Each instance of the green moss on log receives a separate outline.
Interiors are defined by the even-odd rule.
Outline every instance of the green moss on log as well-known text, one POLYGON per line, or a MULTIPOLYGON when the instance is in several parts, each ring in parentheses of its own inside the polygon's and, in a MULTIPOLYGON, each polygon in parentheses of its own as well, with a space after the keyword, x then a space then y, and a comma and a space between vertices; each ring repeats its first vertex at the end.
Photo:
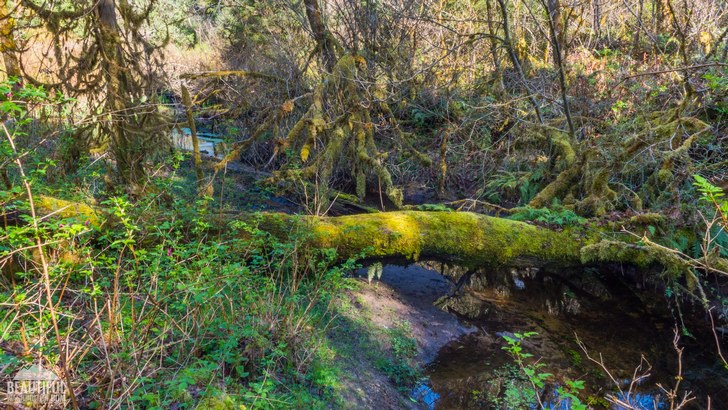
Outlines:
MULTIPOLYGON (((667 248, 634 244, 616 240, 614 228, 609 226, 557 231, 516 221, 467 212, 413 211, 409 210, 330 217, 305 216, 276 213, 250 213, 237 216, 284 240, 292 236, 307 233, 313 247, 337 249, 340 258, 359 255, 363 252, 370 258, 400 257, 413 260, 430 258, 451 261, 466 267, 572 267, 590 263, 621 262, 646 267, 657 264, 665 267, 666 273, 674 277, 685 276, 690 288, 698 283, 692 264, 667 248), (613 239, 602 239, 607 236, 613 239)), ((43 213, 86 221, 98 227, 112 218, 108 213, 91 206, 48 197, 39 197, 36 201, 37 208, 43 213)), ((716 255, 710 263, 714 268, 727 267, 728 262, 716 255)), ((232 221, 227 216, 215 226, 225 226, 232 221)))
POLYGON ((463 212, 398 211, 384 213, 326 218, 308 218, 309 225, 319 246, 337 248, 342 255, 353 255, 368 248, 367 257, 403 257, 411 259, 432 258, 450 259, 462 264, 472 266, 508 266, 578 265, 580 261, 579 251, 583 243, 580 237, 565 231, 557 232, 520 222, 463 212))
POLYGON ((34 196, 34 203, 39 213, 47 215, 52 214, 62 218, 75 218, 82 222, 88 221, 90 225, 97 226, 101 226, 109 216, 98 209, 89 205, 79 202, 74 202, 43 195, 34 196))

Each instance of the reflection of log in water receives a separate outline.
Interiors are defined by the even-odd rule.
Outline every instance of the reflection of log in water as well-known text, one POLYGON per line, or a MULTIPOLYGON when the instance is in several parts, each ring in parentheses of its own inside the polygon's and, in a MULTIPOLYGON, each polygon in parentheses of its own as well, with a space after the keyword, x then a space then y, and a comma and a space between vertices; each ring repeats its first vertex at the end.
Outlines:
MULTIPOLYGON (((601 369, 587 359, 575 340, 576 334, 586 346, 591 357, 601 357, 619 382, 629 382, 643 356, 651 365, 650 376, 637 385, 629 398, 630 403, 643 405, 659 398, 664 403, 657 385, 672 386, 677 367, 677 356, 672 345, 674 318, 664 302, 664 291, 658 288, 637 290, 636 283, 642 281, 639 274, 629 278, 615 272, 577 269, 570 272, 561 272, 557 275, 541 272, 535 275, 501 275, 491 271, 482 272, 463 291, 463 295, 449 304, 448 308, 471 318, 467 321, 477 325, 479 332, 459 338, 441 349, 436 359, 428 368, 430 386, 440 397, 435 409, 499 408, 492 403, 503 403, 505 391, 518 383, 520 374, 511 357, 501 348, 506 345, 502 335, 530 332, 539 333, 522 341, 524 351, 535 355, 533 359, 544 365, 542 371, 554 374, 544 396, 545 400, 556 403, 558 398, 550 394, 567 379, 585 381, 586 389, 579 397, 602 397, 608 392, 617 392, 615 384, 603 375, 601 369), (575 301, 581 306, 578 312, 568 308, 575 301)), ((724 386, 728 381, 708 352, 714 351, 707 326, 699 326, 700 320, 691 318, 693 337, 683 336, 679 344, 685 347, 683 366, 692 370, 684 375, 684 391, 692 391, 697 397, 695 408, 703 408, 708 394, 714 402, 728 403, 724 386)), ((593 408, 603 408, 596 402, 593 408)), ((626 391, 630 386, 619 386, 626 391)))

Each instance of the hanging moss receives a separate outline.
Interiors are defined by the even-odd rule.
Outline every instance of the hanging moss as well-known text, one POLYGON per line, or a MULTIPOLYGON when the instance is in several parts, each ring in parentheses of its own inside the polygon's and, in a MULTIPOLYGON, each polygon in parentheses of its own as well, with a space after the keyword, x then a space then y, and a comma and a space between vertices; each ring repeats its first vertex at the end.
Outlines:
MULTIPOLYGON (((387 155, 379 151, 374 139, 374 130, 370 110, 377 107, 385 115, 394 132, 401 147, 414 155, 425 166, 431 165, 431 159, 414 148, 411 142, 411 135, 402 131, 393 113, 383 98, 377 98, 378 102, 372 105, 365 90, 361 89, 359 80, 360 74, 366 67, 366 61, 360 56, 348 54, 341 57, 328 75, 317 85, 312 93, 312 101, 306 112, 293 126, 284 139, 276 142, 275 155, 287 148, 296 146, 300 147, 300 161, 309 165, 299 170, 286 170, 275 173, 270 183, 292 178, 316 178, 318 186, 326 189, 337 166, 343 165, 342 158, 348 158, 349 173, 356 184, 356 193, 361 199, 367 194, 367 177, 376 177, 377 184, 390 201, 398 208, 402 206, 403 200, 402 191, 395 186, 385 162, 387 155)), ((268 128, 277 124, 280 118, 272 118, 271 122, 266 121, 261 127, 268 128)), ((377 96, 382 92, 375 90, 377 96)))

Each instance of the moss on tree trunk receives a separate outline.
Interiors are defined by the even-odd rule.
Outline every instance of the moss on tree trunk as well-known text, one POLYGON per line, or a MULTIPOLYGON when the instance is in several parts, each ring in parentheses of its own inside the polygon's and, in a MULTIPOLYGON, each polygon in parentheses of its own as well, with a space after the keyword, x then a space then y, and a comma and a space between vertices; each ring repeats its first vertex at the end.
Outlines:
MULTIPOLYGON (((716 255, 710 260, 696 262, 684 258, 677 252, 656 244, 657 239, 642 238, 639 242, 630 239, 631 235, 620 232, 620 226, 631 226, 636 231, 645 224, 638 220, 560 230, 554 230, 518 221, 467 212, 422 211, 404 210, 332 217, 325 217, 271 213, 246 213, 233 217, 227 216, 220 222, 223 227, 234 218, 247 220, 283 240, 293 237, 303 237, 314 247, 336 249, 340 258, 354 257, 362 254, 370 258, 404 258, 409 260, 432 259, 448 261, 467 267, 531 267, 564 268, 596 263, 612 262, 627 263, 643 268, 661 264, 669 276, 687 278, 689 288, 696 284, 694 268, 716 272, 728 267, 728 262, 716 255)), ((100 228, 114 224, 114 216, 100 208, 40 195, 35 201, 40 213, 57 215, 66 218, 76 218, 81 222, 100 228)))

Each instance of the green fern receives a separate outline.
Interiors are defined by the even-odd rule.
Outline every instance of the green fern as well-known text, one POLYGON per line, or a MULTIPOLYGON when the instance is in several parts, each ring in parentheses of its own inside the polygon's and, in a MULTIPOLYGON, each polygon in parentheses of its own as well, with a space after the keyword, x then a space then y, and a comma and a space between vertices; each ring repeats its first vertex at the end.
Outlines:
POLYGON ((711 229, 711 236, 713 239, 709 245, 708 252, 713 251, 713 249, 718 248, 719 255, 723 257, 728 257, 728 233, 726 233, 725 229, 717 225, 713 225, 711 229))
POLYGON ((383 272, 383 266, 381 262, 376 262, 369 266, 369 267, 367 271, 367 277, 370 285, 372 281, 376 276, 377 280, 381 280, 381 279, 383 272))
POLYGON ((553 225, 564 226, 583 225, 587 220, 568 209, 564 208, 557 204, 552 208, 538 208, 524 207, 517 212, 509 216, 509 219, 520 221, 530 221, 553 225))
MULTIPOLYGON (((701 195, 699 201, 706 204, 715 210, 715 217, 718 218, 719 223, 709 225, 710 233, 713 239, 708 245, 707 252, 712 252, 717 248, 720 255, 724 257, 728 256, 728 235, 725 230, 728 224, 728 201, 722 189, 712 184, 705 178, 699 175, 694 175, 695 182, 693 184, 701 195)), ((699 253, 693 248, 693 254, 702 255, 702 248, 699 253)))

